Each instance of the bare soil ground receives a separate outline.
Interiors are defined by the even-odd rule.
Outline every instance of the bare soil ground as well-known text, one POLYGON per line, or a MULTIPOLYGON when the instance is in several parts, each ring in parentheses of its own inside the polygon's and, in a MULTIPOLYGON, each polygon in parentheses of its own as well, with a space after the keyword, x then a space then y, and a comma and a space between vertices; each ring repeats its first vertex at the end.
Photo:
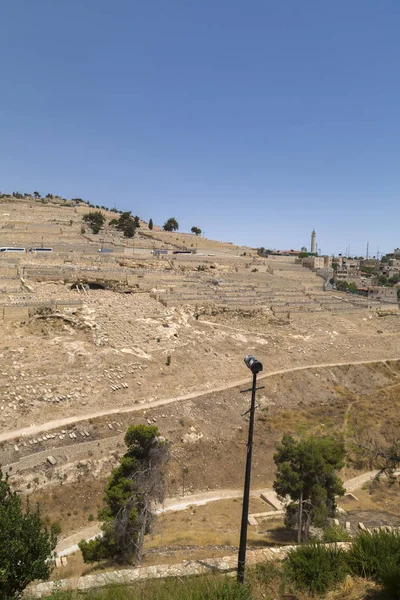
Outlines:
MULTIPOLYGON (((246 417, 240 416, 248 409, 249 394, 241 394, 239 387, 225 391, 171 404, 167 407, 149 408, 133 414, 120 414, 118 423, 105 418, 67 428, 78 436, 72 440, 67 433, 61 441, 56 430, 56 438, 31 445, 27 439, 27 446, 16 452, 13 443, 3 444, 4 464, 12 464, 11 476, 17 488, 32 494, 32 498, 41 502, 53 520, 60 520, 65 535, 84 527, 90 514, 95 515, 107 477, 124 451, 123 436, 126 429, 132 423, 155 423, 171 442, 172 459, 169 466, 166 494, 170 498, 182 492, 182 469, 187 468, 184 484, 186 493, 227 488, 240 488, 242 484, 247 428, 246 417), (57 460, 56 467, 51 466, 46 460, 50 452, 57 460), (88 431, 91 438, 81 437, 81 431, 88 431)), ((398 362, 388 365, 374 364, 297 371, 264 379, 265 389, 259 392, 253 461, 253 487, 272 487, 274 475, 273 456, 275 444, 285 432, 299 433, 303 431, 325 433, 335 431, 346 435, 362 425, 377 436, 389 424, 399 426, 399 389, 392 387, 399 368, 398 362), (377 393, 370 381, 376 382, 377 393)), ((346 479, 358 473, 354 466, 347 466, 342 475, 346 479)))
MULTIPOLYGON (((264 364, 264 374, 286 369, 290 371, 259 380, 265 389, 259 391, 253 466, 253 486, 272 487, 274 446, 284 432, 341 432, 348 440, 356 429, 381 437, 383 430, 400 426, 400 315, 354 306, 346 294, 325 295, 322 288, 323 280, 289 259, 278 260, 253 258, 251 250, 186 234, 149 231, 143 222, 140 237, 128 242, 107 224, 100 236, 81 233, 82 217, 87 209, 56 202, 1 201, 0 226, 5 245, 40 245, 41 237, 55 250, 48 256, 0 256, 0 307, 29 305, 29 318, 0 320, 0 445, 0 459, 18 490, 39 502, 50 520, 60 522, 64 536, 88 526, 100 507, 105 482, 124 450, 123 435, 130 423, 154 423, 171 442, 172 453, 167 482, 167 496, 176 496, 182 488, 182 468, 187 467, 186 492, 242 487, 247 427, 248 394, 239 393, 250 379, 242 358, 251 352, 264 364), (72 290, 72 283, 81 283, 83 269, 105 282, 122 279, 122 288, 72 290), (150 251, 161 247, 172 249, 185 246, 198 250, 198 255, 156 259, 150 251), (44 424, 69 417, 71 423, 15 438, 12 431, 44 424), (35 306, 54 306, 57 300, 63 306, 40 315, 35 306), (102 257, 98 251, 100 244, 114 248, 114 253, 102 257), (158 406, 151 404, 187 395, 194 397, 158 406), (343 363, 339 366, 290 370, 296 367, 343 363), (54 467, 46 460, 49 455, 57 459, 54 467), (225 305, 211 299, 226 296, 225 305), (100 412, 115 411, 112 415, 96 417, 100 412), (364 361, 377 361, 373 364, 347 364, 364 361)), ((147 560, 159 562, 158 546, 173 559, 222 551, 237 543, 238 502, 228 500, 181 514, 162 516, 148 543, 147 560)), ((397 519, 396 488, 383 494, 361 492, 360 502, 348 507, 351 523, 375 511, 377 520, 397 519)), ((267 523, 261 532, 252 532, 252 544, 284 539, 281 522, 267 523)), ((357 473, 354 463, 341 473, 346 479, 357 473)), ((106 212, 107 223, 113 215, 106 212)))
MULTIPOLYGON (((203 506, 194 506, 185 511, 160 515, 154 525, 152 531, 146 538, 145 552, 143 561, 144 565, 180 563, 185 560, 196 560, 206 557, 210 558, 224 556, 235 553, 238 548, 242 502, 239 498, 213 502, 203 506)), ((400 511, 398 505, 399 484, 391 485, 385 479, 378 484, 372 483, 365 489, 355 491, 357 501, 346 497, 339 500, 338 505, 347 512, 340 517, 341 525, 351 522, 351 533, 355 533, 360 522, 370 528, 382 525, 400 526, 400 511)), ((285 527, 281 515, 263 520, 259 519, 258 527, 250 526, 248 534, 248 548, 264 546, 278 546, 295 542, 295 532, 285 527)), ((115 564, 107 563, 93 567, 83 563, 80 553, 68 557, 68 568, 53 573, 53 578, 77 576, 115 568, 115 564)), ((250 498, 250 513, 262 512, 266 510, 266 503, 257 498, 250 498)))

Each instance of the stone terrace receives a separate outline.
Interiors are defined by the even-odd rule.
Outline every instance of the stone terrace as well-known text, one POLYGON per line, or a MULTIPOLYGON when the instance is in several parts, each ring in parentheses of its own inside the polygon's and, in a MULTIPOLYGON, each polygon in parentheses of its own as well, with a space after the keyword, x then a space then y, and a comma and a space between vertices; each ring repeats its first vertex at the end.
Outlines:
POLYGON ((372 305, 364 298, 323 291, 321 279, 311 272, 304 272, 300 265, 293 264, 283 268, 275 269, 273 273, 246 273, 228 274, 222 277, 212 277, 201 274, 183 274, 178 272, 146 273, 139 284, 140 288, 150 292, 152 297, 166 306, 174 306, 183 304, 229 306, 233 308, 267 308, 277 313, 336 311, 352 312, 369 307, 376 308, 381 305, 377 301, 372 305))

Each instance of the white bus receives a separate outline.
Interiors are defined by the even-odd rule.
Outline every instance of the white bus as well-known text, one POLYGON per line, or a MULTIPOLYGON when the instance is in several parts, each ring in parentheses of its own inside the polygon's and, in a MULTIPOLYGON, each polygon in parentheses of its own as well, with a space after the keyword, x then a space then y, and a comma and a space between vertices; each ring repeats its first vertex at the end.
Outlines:
POLYGON ((0 253, 15 252, 23 253, 25 252, 25 248, 9 247, 0 247, 0 253))

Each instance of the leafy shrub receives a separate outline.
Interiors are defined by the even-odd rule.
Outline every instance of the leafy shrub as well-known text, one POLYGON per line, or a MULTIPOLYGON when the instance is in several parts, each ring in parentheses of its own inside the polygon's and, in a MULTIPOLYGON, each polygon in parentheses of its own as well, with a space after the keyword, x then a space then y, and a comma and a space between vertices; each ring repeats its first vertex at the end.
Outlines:
POLYGON ((59 535, 61 533, 62 529, 61 525, 59 521, 55 521, 51 526, 52 533, 55 535, 59 535))
POLYGON ((381 583, 387 599, 394 600, 399 600, 400 596, 400 562, 399 557, 389 557, 382 566, 380 576, 381 583))
POLYGON ((101 537, 99 535, 97 538, 87 541, 83 539, 78 544, 79 548, 81 551, 83 559, 85 563, 90 563, 102 561, 108 557, 108 549, 102 541, 101 537))
POLYGON ((315 543, 310 543, 299 547, 289 552, 285 565, 285 570, 288 577, 298 589, 310 591, 312 595, 323 595, 337 583, 343 581, 348 572, 345 553, 342 549, 323 545, 315 543))
POLYGON ((382 566, 389 556, 398 556, 400 559, 400 535, 397 533, 391 533, 381 530, 378 532, 361 532, 355 539, 349 554, 349 564, 353 572, 358 575, 375 579, 379 576, 382 566))
POLYGON ((323 541, 328 543, 337 542, 343 542, 350 541, 350 536, 346 530, 339 526, 331 525, 326 528, 323 533, 323 541))
POLYGON ((270 562, 266 562, 264 563, 260 563, 255 565, 253 572, 257 580, 265 584, 269 584, 273 580, 281 576, 281 569, 276 563, 270 562))
POLYGON ((388 599, 398 600, 400 597, 400 533, 380 530, 381 531, 371 533, 365 532, 360 533, 354 541, 348 556, 348 562, 352 572, 363 577, 367 577, 372 579, 376 582, 383 585, 385 591, 388 599))

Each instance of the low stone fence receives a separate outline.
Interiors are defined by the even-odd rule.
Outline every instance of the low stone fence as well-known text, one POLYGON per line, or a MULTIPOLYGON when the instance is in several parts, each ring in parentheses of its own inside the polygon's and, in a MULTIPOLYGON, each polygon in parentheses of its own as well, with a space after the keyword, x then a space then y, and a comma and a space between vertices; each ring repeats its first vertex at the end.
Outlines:
POLYGON ((28 308, 21 306, 14 306, 10 305, 6 306, 0 307, 0 321, 9 322, 19 322, 24 321, 29 319, 29 313, 28 308))
MULTIPOLYGON (((54 582, 47 582, 39 584, 29 589, 28 593, 35 598, 42 598, 56 590, 67 590, 74 589, 82 591, 119 584, 126 585, 131 585, 138 581, 156 578, 179 577, 203 575, 213 573, 230 573, 236 571, 238 558, 237 554, 219 558, 203 559, 170 565, 167 564, 129 569, 84 576, 73 579, 65 579, 54 582)), ((246 551, 246 564, 250 565, 268 561, 283 560, 295 546, 286 546, 282 547, 272 547, 246 551)), ((338 542, 335 546, 345 549, 349 548, 351 544, 347 542, 338 542)))
POLYGON ((14 278, 18 277, 18 269, 14 266, 8 265, 3 262, 1 263, 0 264, 0 278, 14 278))
POLYGON ((78 300, 74 301, 70 300, 50 300, 48 301, 21 301, 17 304, 0 305, 0 321, 9 322, 19 322, 28 320, 35 312, 38 308, 48 308, 54 310, 65 308, 72 308, 82 306, 82 301, 78 300))
POLYGON ((129 269, 101 269, 98 267, 81 267, 71 266, 56 267, 52 266, 45 267, 45 266, 40 267, 26 266, 24 269, 24 277, 29 280, 36 281, 53 281, 61 280, 72 283, 78 281, 106 282, 108 281, 112 282, 125 283, 129 285, 133 285, 137 283, 137 275, 129 269))

